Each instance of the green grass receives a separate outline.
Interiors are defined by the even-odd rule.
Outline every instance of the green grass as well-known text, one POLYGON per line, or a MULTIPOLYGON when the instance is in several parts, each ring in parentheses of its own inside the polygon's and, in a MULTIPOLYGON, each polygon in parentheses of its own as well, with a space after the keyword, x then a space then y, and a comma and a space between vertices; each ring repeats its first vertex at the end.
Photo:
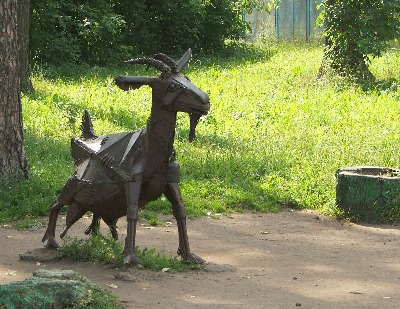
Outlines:
MULTIPOLYGON (((199 122, 196 141, 188 143, 189 117, 185 114, 179 114, 175 145, 181 167, 181 189, 189 216, 235 211, 278 211, 284 206, 313 209, 330 214, 338 214, 335 204, 335 171, 342 166, 371 165, 400 168, 400 107, 400 89, 396 85, 400 79, 400 51, 397 44, 381 57, 372 61, 371 70, 380 82, 363 88, 340 79, 316 79, 323 52, 321 46, 301 44, 281 44, 271 43, 245 49, 232 48, 220 57, 194 56, 187 74, 196 84, 210 95, 212 111, 199 122)), ((139 66, 127 66, 116 69, 73 67, 37 69, 32 79, 37 93, 23 96, 23 114, 26 148, 31 170, 30 179, 20 183, 8 182, 0 188, 0 221, 12 221, 26 216, 47 215, 48 208, 72 172, 73 163, 70 154, 70 137, 79 136, 80 117, 86 107, 92 114, 96 133, 101 134, 136 129, 144 126, 150 113, 151 93, 148 87, 126 93, 113 86, 112 79, 119 74, 144 75, 157 75, 155 71, 147 72, 139 66)), ((147 208, 154 219, 158 213, 170 213, 170 207, 164 198, 153 203, 147 208)))
MULTIPOLYGON (((103 236, 99 234, 91 236, 85 239, 66 237, 61 248, 60 248, 62 256, 68 258, 75 260, 96 262, 109 263, 119 266, 123 265, 123 250, 122 243, 114 240, 111 236, 103 236)), ((143 268, 159 271, 167 270, 171 272, 178 272, 187 271, 193 269, 200 269, 199 265, 188 263, 181 260, 176 257, 168 256, 164 253, 156 252, 156 249, 148 249, 146 248, 140 249, 136 246, 135 250, 135 254, 141 262, 143 268)))

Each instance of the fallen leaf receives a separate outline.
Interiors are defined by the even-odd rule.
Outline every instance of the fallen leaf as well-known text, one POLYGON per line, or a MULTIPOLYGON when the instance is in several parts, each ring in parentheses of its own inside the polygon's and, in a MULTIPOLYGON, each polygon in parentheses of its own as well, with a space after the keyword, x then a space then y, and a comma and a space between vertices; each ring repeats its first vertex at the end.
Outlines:
POLYGON ((118 288, 118 286, 114 284, 109 284, 108 286, 114 289, 118 288))
POLYGON ((168 272, 170 269, 171 268, 164 268, 160 271, 164 272, 168 272))

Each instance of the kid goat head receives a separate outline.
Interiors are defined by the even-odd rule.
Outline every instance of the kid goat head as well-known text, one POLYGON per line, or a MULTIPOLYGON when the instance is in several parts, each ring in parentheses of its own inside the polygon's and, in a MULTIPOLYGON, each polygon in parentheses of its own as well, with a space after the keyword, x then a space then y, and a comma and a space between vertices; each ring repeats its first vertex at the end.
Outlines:
POLYGON ((99 228, 100 218, 110 227, 113 237, 118 238, 116 224, 119 218, 126 215, 127 219, 127 235, 125 240, 124 257, 125 263, 140 263, 134 253, 138 209, 164 194, 172 205, 173 213, 177 221, 179 237, 178 253, 185 260, 201 264, 204 260, 190 251, 186 225, 186 214, 179 187, 179 166, 176 161, 173 146, 177 112, 187 112, 190 116, 190 130, 189 139, 193 140, 197 123, 200 116, 208 113, 210 106, 208 95, 192 83, 181 72, 186 67, 191 56, 190 48, 178 62, 163 54, 158 54, 151 58, 139 58, 126 61, 133 64, 144 64, 158 69, 161 73, 159 77, 118 76, 114 83, 123 90, 137 89, 144 85, 152 86, 152 103, 151 114, 146 128, 135 131, 104 135, 99 137, 94 134, 89 112, 85 111, 82 124, 82 139, 73 138, 71 145, 75 166, 74 173, 64 186, 60 195, 50 208, 48 225, 43 241, 46 247, 58 247, 55 237, 56 222, 59 211, 64 205, 68 205, 66 225, 60 236, 64 237, 69 228, 88 211, 93 212, 93 220, 86 233, 96 232, 99 228))

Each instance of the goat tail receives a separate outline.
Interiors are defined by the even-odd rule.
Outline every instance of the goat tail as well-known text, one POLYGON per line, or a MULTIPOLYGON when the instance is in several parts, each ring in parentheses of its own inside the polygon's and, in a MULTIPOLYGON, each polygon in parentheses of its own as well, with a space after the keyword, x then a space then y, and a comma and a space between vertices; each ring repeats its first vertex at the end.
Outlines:
POLYGON ((94 132, 92 123, 90 115, 88 110, 84 110, 84 115, 82 116, 81 131, 81 137, 86 140, 97 138, 99 136, 96 136, 94 132))

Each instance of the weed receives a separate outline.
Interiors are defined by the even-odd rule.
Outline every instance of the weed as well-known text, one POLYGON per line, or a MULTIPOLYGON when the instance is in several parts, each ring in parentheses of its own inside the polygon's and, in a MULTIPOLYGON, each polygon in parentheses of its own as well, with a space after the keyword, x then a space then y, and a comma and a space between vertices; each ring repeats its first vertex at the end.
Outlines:
POLYGON ((72 238, 68 236, 65 237, 61 249, 62 256, 76 260, 96 262, 100 262, 116 264, 123 264, 122 245, 120 242, 116 241, 110 236, 105 237, 100 234, 97 234, 84 239, 72 238))
POLYGON ((36 229, 45 226, 45 225, 47 222, 45 220, 29 217, 16 221, 13 225, 14 227, 20 230, 27 229, 36 229))
MULTIPOLYGON (((112 237, 99 234, 97 235, 93 235, 85 239, 73 238, 66 236, 64 240, 63 245, 60 249, 63 257, 70 258, 74 260, 109 263, 119 265, 123 265, 123 251, 121 242, 115 241, 112 237)), ((137 246, 135 249, 135 254, 141 262, 141 266, 145 268, 160 271, 164 269, 167 269, 172 272, 186 271, 199 268, 199 266, 185 262, 175 257, 166 256, 165 254, 156 252, 156 249, 149 249, 145 248, 141 251, 137 246)))

